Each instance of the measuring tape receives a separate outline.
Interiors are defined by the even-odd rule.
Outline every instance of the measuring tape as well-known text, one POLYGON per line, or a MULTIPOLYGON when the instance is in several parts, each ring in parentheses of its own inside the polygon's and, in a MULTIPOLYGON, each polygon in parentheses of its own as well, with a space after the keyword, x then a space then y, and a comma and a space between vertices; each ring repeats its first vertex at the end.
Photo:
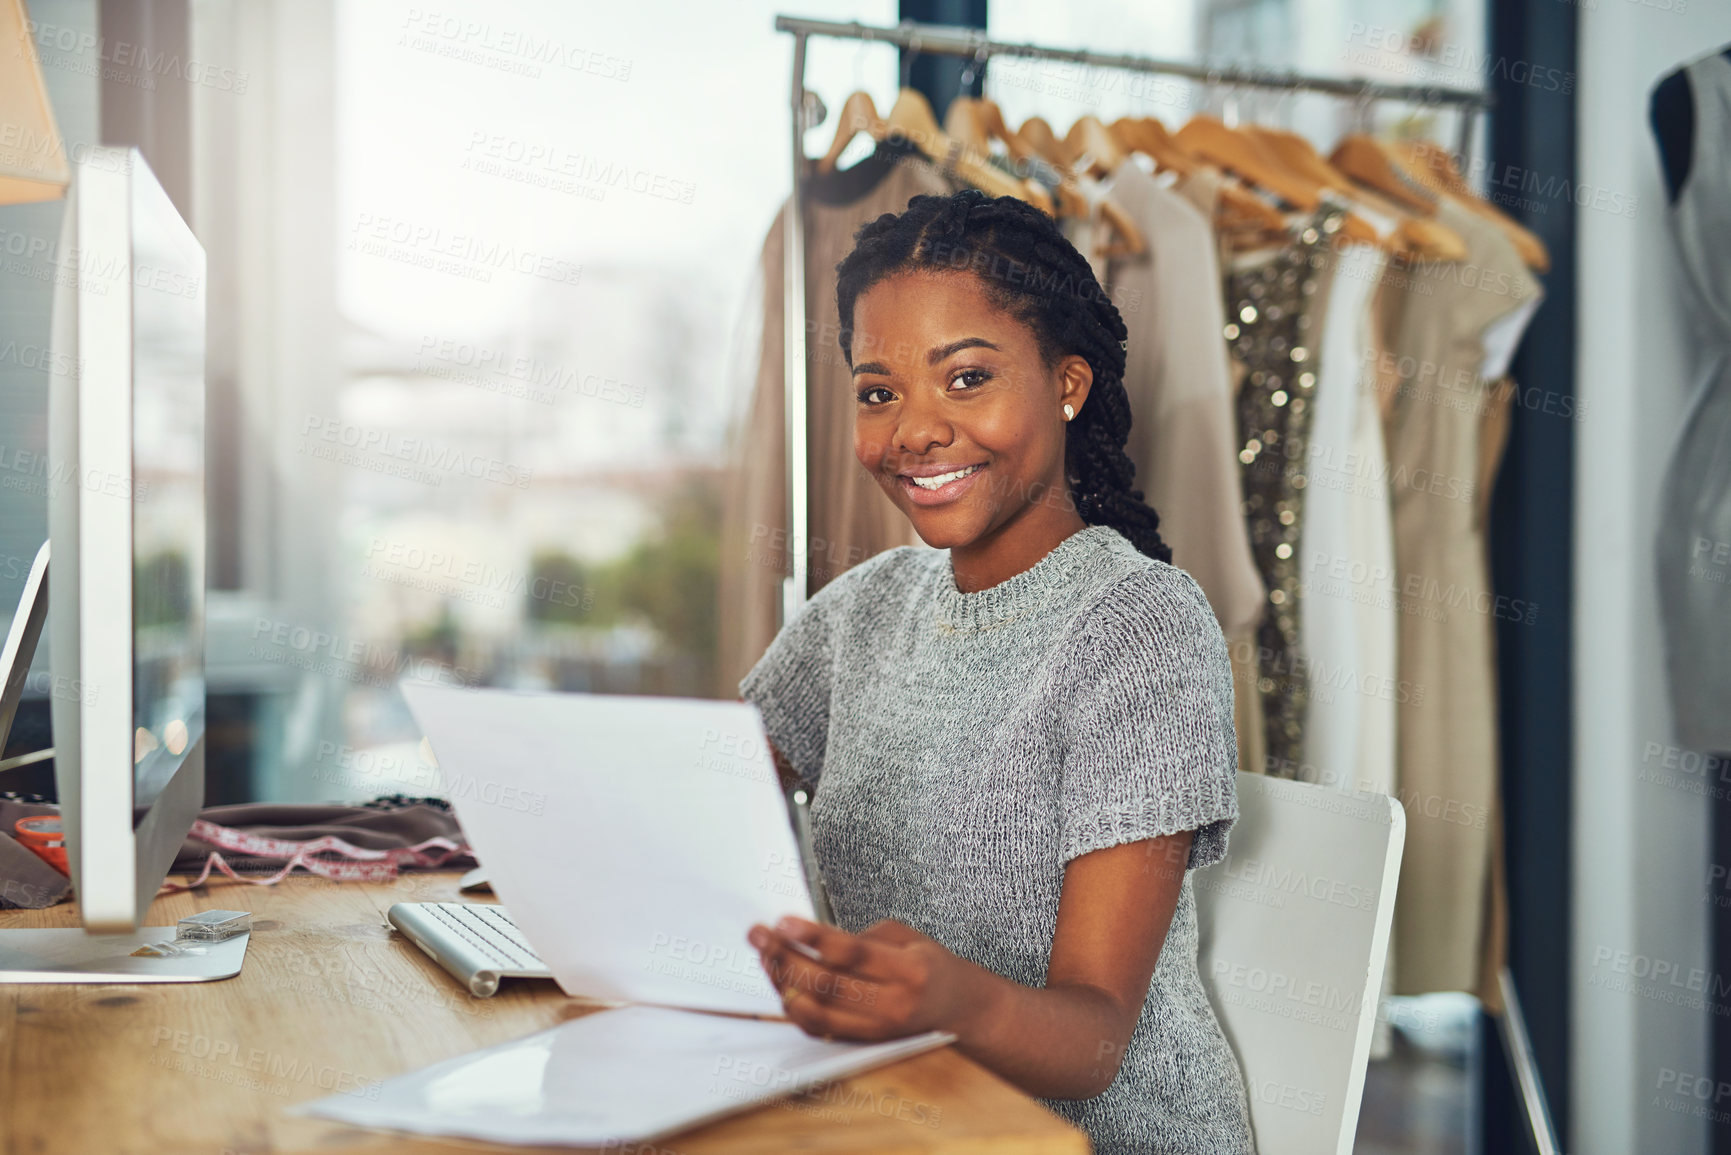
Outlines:
POLYGON ((378 882, 393 880, 401 867, 437 868, 454 856, 472 853, 467 845, 439 836, 409 847, 380 850, 359 847, 333 835, 302 841, 265 837, 199 819, 191 827, 191 837, 220 848, 209 853, 202 872, 192 882, 165 884, 158 894, 175 893, 202 886, 216 869, 232 880, 255 885, 274 885, 298 868, 331 880, 378 882), (241 875, 227 861, 219 850, 260 858, 285 860, 283 867, 268 876, 241 875))

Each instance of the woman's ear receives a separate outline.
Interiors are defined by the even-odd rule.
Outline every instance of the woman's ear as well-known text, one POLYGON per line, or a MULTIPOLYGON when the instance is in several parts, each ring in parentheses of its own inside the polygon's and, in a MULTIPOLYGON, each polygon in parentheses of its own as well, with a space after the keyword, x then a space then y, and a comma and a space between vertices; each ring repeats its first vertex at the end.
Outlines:
POLYGON ((1058 365, 1059 383, 1058 407, 1061 415, 1067 405, 1077 416, 1081 412, 1089 394, 1093 378, 1092 368, 1086 359, 1078 355, 1070 355, 1058 365))

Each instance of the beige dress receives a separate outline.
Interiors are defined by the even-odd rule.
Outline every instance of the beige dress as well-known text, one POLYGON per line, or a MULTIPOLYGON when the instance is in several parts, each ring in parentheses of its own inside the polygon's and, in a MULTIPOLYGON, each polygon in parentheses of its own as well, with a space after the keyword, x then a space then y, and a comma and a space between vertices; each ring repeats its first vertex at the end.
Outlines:
MULTIPOLYGON (((886 212, 901 212, 915 194, 946 195, 960 187, 912 151, 882 144, 873 156, 846 170, 806 181, 805 232, 809 498, 808 558, 811 593, 865 559, 894 546, 922 544, 909 522, 858 464, 853 452, 854 398, 849 370, 839 348, 835 266, 852 248, 856 228, 886 212)), ((779 629, 783 576, 790 572, 785 449, 784 292, 785 203, 767 234, 762 250, 763 324, 758 366, 748 414, 734 448, 727 475, 719 563, 718 695, 735 698, 739 682, 762 655, 779 629)))
POLYGON ((1497 617, 1530 613, 1526 602, 1498 598, 1491 588, 1479 494, 1498 446, 1486 429, 1496 421, 1497 397, 1483 378, 1486 328, 1513 311, 1530 308, 1540 289, 1496 225, 1444 200, 1436 218, 1464 238, 1470 251, 1466 262, 1421 264, 1380 296, 1385 344, 1399 369, 1386 410, 1399 617, 1399 674, 1410 693, 1398 705, 1398 795, 1407 815, 1407 832, 1395 913, 1396 994, 1482 990, 1480 978, 1488 976, 1487 948, 1500 952, 1498 879, 1491 864, 1500 819, 1494 635, 1497 617))
POLYGON ((1173 551, 1173 563, 1191 574, 1204 591, 1224 633, 1229 637, 1254 627, 1262 616, 1265 592, 1243 523, 1237 440, 1227 355, 1222 333, 1225 324, 1214 233, 1210 221, 1180 194, 1165 188, 1131 160, 1114 171, 1107 195, 1130 215, 1149 242, 1144 254, 1113 259, 1108 266, 1109 288, 1129 330, 1124 381, 1134 415, 1127 450, 1136 468, 1136 484, 1160 516, 1160 533, 1173 551))
POLYGON ((1130 331, 1125 380, 1134 418, 1127 449, 1136 467, 1137 484, 1161 517, 1160 534, 1172 547, 1175 564, 1191 573, 1201 585, 1229 643, 1234 673, 1235 721, 1241 770, 1261 772, 1265 764, 1261 699, 1255 667, 1255 632, 1263 615, 1266 594, 1244 528, 1234 412, 1235 389, 1223 336, 1225 320, 1221 298, 1209 289, 1220 282, 1219 242, 1212 225, 1218 182, 1184 182, 1185 187, 1165 188, 1132 160, 1115 170, 1107 195, 1133 217, 1150 243, 1144 255, 1113 259, 1108 270, 1109 289, 1130 331))
MULTIPOLYGON (((1260 773, 1267 769, 1267 758, 1262 697, 1258 672, 1256 635, 1261 616, 1256 622, 1229 632, 1227 636, 1233 673, 1235 697, 1235 724, 1241 771, 1260 773)), ((1174 182, 1173 191, 1190 202, 1212 226, 1217 217, 1224 177, 1211 169, 1203 168, 1174 182)), ((1243 381, 1243 367, 1229 359, 1228 393, 1234 407, 1243 381)), ((1214 247, 1217 267, 1225 266, 1229 257, 1223 239, 1215 232, 1214 247)))

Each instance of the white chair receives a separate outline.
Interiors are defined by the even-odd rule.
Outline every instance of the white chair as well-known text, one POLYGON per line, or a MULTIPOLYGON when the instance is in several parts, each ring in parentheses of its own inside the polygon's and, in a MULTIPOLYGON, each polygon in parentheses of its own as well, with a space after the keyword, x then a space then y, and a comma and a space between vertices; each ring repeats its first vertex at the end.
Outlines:
POLYGON ((1200 934, 1200 971, 1222 1027, 1241 1063, 1258 1155, 1351 1155, 1388 946, 1405 828, 1405 814, 1396 800, 1384 794, 1346 794, 1328 787, 1240 772, 1237 780, 1240 817, 1231 832, 1227 859, 1193 875, 1200 934))

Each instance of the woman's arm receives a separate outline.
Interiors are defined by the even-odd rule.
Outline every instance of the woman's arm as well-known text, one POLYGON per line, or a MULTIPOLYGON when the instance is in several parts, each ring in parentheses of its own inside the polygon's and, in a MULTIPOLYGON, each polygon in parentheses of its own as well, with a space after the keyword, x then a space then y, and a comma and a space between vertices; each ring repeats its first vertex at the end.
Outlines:
POLYGON ((886 1039, 938 1028, 956 1033, 962 1051, 1032 1095, 1076 1100, 1101 1094, 1112 1082, 1141 1011, 1178 899, 1189 852, 1191 831, 1091 851, 1072 860, 1066 868, 1045 987, 1027 988, 953 954, 932 939, 896 921, 882 921, 858 936, 800 919, 785 919, 774 929, 755 926, 748 937, 783 996, 788 1017, 812 1035, 854 1039, 886 1039), (790 943, 799 942, 820 956, 814 960, 790 943))

